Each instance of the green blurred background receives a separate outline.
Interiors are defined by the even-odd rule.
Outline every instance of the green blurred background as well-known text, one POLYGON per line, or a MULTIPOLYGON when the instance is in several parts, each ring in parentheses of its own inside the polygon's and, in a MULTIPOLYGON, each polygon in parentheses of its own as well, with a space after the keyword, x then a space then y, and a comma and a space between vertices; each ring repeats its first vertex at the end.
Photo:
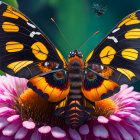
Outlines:
MULTIPOLYGON (((83 54, 85 58, 90 52, 106 35, 119 21, 127 15, 139 9, 140 9, 140 0, 132 0, 134 1, 128 0, 1 0, 17 8, 31 19, 49 38, 56 46, 61 52, 67 60, 69 52, 73 50, 70 47, 61 36, 58 30, 55 25, 50 19, 52 17, 56 22, 60 28, 65 37, 68 41, 72 47, 74 49, 78 49, 94 32, 98 31, 100 32, 96 35, 85 44, 80 50, 83 54), (95 12, 94 14, 93 5, 95 3, 97 3, 102 6, 106 8, 105 14, 99 17, 95 12)), ((132 85, 134 86, 136 91, 140 91, 140 82, 136 82, 132 85)))

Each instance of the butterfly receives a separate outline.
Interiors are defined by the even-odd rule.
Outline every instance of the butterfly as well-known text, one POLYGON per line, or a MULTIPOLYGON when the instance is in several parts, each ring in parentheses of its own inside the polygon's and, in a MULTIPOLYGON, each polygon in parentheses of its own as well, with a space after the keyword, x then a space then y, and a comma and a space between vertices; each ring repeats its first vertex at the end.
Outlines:
POLYGON ((95 102, 109 97, 118 92, 121 84, 128 84, 140 79, 140 58, 139 54, 140 50, 140 11, 137 11, 127 16, 100 42, 95 49, 90 52, 85 61, 82 60, 83 54, 76 50, 70 52, 68 62, 64 58, 58 49, 54 45, 40 30, 36 25, 20 12, 14 8, 0 1, 0 69, 5 72, 13 76, 29 79, 28 80, 27 86, 42 97, 50 102, 56 103, 55 112, 56 117, 63 118, 70 127, 77 128, 90 118, 91 118, 95 108, 95 102))

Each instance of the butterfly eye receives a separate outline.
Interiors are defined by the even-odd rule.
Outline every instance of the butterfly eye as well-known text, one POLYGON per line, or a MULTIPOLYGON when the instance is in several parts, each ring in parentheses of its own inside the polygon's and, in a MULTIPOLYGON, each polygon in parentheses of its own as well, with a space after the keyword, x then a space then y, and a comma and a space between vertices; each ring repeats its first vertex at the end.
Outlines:
POLYGON ((65 78, 65 72, 64 71, 60 71, 55 73, 55 77, 57 80, 61 80, 65 78))
POLYGON ((75 55, 75 53, 73 52, 70 54, 75 55))

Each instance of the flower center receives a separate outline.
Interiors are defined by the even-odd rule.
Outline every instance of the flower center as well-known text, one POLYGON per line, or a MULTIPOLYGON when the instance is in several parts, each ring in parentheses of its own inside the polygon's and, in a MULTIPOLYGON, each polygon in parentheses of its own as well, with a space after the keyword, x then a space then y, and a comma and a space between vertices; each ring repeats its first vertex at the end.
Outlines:
POLYGON ((118 109, 118 107, 114 102, 114 101, 109 98, 99 101, 96 101, 95 104, 95 110, 93 114, 93 118, 95 118, 99 116, 103 116, 107 118, 111 115, 115 113, 114 112, 118 109))
MULTIPOLYGON (((58 104, 50 102, 36 94, 32 89, 28 89, 22 94, 21 95, 19 99, 18 97, 15 101, 15 106, 14 104, 13 108, 18 111, 20 115, 23 120, 28 120, 30 119, 34 121, 38 126, 44 125, 48 124, 46 125, 56 126, 56 125, 64 129, 65 129, 66 125, 64 119, 56 117, 55 114, 55 106, 58 104)), ((95 104, 95 110, 92 116, 96 119, 99 116, 103 116, 108 118, 111 115, 118 109, 118 107, 110 98, 99 101, 96 101, 95 104)))
POLYGON ((15 103, 14 107, 20 114, 23 120, 27 120, 32 119, 35 123, 36 121, 36 125, 40 125, 38 126, 45 124, 53 126, 57 126, 56 125, 63 127, 65 123, 61 118, 58 118, 54 115, 56 103, 53 103, 48 101, 41 97, 37 94, 31 89, 27 89, 23 94, 21 94, 20 98, 17 98, 15 103))

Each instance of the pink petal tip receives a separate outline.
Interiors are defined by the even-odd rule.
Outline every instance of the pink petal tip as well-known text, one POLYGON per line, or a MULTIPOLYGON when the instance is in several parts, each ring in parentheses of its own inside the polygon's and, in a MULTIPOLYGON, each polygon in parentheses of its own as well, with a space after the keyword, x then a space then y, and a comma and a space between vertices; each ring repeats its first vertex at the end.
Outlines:
POLYGON ((23 127, 25 127, 27 129, 34 129, 35 127, 35 123, 31 121, 25 121, 22 123, 23 127))
POLYGON ((43 126, 39 128, 38 131, 43 134, 47 134, 51 131, 51 127, 49 126, 43 126))
POLYGON ((105 124, 109 122, 109 120, 107 118, 103 116, 99 116, 97 119, 99 123, 101 123, 105 124))
POLYGON ((69 133, 72 139, 75 140, 81 140, 81 136, 80 135, 76 130, 69 128, 69 133))
POLYGON ((87 124, 82 125, 79 129, 79 131, 82 135, 86 135, 89 134, 89 128, 87 124))
POLYGON ((58 127, 53 127, 51 130, 51 134, 52 132, 53 137, 58 138, 64 138, 66 136, 66 132, 60 128, 58 127))

